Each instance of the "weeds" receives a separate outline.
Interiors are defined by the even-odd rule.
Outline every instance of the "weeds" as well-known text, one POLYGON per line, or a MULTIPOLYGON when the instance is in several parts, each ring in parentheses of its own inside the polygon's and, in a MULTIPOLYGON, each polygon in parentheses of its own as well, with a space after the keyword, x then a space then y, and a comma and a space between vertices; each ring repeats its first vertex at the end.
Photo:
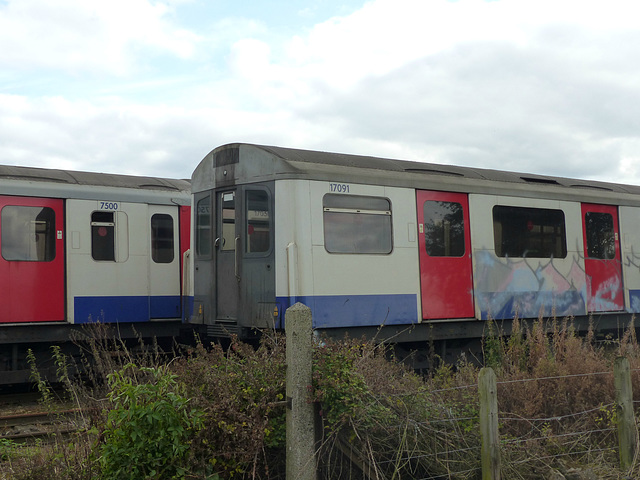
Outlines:
MULTIPOLYGON (((0 444, 0 472, 17 479, 52 480, 185 478, 190 479, 284 479, 285 463, 285 339, 279 335, 265 337, 257 348, 233 339, 228 347, 199 345, 171 362, 156 346, 124 345, 99 330, 95 338, 83 340, 85 354, 80 360, 89 373, 81 384, 72 373, 75 366, 58 352, 55 362, 60 380, 72 398, 90 412, 87 418, 91 428, 83 437, 22 453, 11 444, 0 444)), ((478 425, 477 366, 462 360, 454 365, 440 363, 425 378, 392 361, 385 346, 354 340, 336 343, 326 342, 316 347, 311 397, 318 403, 323 426, 319 457, 320 478, 444 478, 460 480, 478 478, 480 441, 478 425)), ((612 370, 615 355, 625 354, 631 365, 636 399, 640 398, 640 355, 633 323, 619 340, 596 344, 593 329, 582 337, 576 334, 571 319, 540 321, 529 325, 514 320, 510 337, 503 335, 496 323, 488 323, 484 346, 485 363, 493 366, 497 373, 504 477, 525 480, 547 477, 551 468, 568 474, 582 469, 601 479, 623 478, 617 466, 615 431, 616 414, 612 370)), ((52 399, 49 385, 34 373, 34 381, 47 402, 52 399)), ((639 471, 625 472, 638 477, 639 471)))
POLYGON ((176 375, 170 373, 166 367, 150 368, 140 368, 131 363, 122 369, 109 375, 110 392, 108 396, 111 406, 103 432, 103 440, 100 445, 100 455, 99 460, 103 476, 113 480, 183 478, 187 469, 183 460, 190 448, 190 440, 201 427, 202 412, 189 406, 189 401, 183 394, 181 386, 176 382, 176 375))

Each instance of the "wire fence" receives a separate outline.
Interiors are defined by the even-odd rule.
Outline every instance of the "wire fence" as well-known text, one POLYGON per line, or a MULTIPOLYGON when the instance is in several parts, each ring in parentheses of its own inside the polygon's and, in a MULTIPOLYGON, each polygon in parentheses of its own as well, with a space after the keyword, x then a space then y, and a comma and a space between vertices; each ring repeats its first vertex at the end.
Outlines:
MULTIPOLYGON (((504 380, 496 382, 498 407, 497 417, 499 436, 498 440, 504 478, 541 478, 543 475, 527 477, 520 472, 524 466, 530 467, 532 472, 548 469, 558 465, 586 465, 595 464, 619 468, 619 412, 613 371, 605 371, 504 380), (534 412, 528 416, 521 412, 534 412)), ((392 478, 394 472, 410 472, 415 479, 454 479, 467 480, 478 478, 482 470, 482 441, 480 430, 480 403, 477 383, 425 391, 426 398, 419 399, 413 394, 400 393, 372 398, 371 401, 387 405, 392 413, 388 423, 375 425, 368 431, 368 442, 377 449, 367 454, 374 465, 369 466, 364 478, 392 478), (415 410, 429 408, 415 417, 410 416, 415 410)), ((640 370, 636 369, 630 373, 639 374, 640 370)), ((636 407, 640 400, 631 402, 636 407)))

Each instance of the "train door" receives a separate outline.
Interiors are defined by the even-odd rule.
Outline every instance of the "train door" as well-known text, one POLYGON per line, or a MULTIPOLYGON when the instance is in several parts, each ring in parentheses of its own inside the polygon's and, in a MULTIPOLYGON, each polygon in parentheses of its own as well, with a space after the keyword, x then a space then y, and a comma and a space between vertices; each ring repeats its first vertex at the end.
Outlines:
POLYGON ((55 321, 63 321, 65 317, 63 214, 63 201, 59 199, 51 199, 1 196, 0 204, 0 323, 55 321))
POLYGON ((151 319, 174 318, 180 318, 181 314, 180 281, 180 269, 181 259, 179 235, 180 227, 177 207, 149 205, 150 241, 149 280, 150 284, 149 309, 151 319))
POLYGON ((587 308, 589 312, 621 311, 624 307, 624 292, 622 283, 621 260, 617 207, 608 205, 582 204, 583 233, 585 258, 585 271, 587 278, 587 293, 588 299, 587 308))
POLYGON ((217 193, 216 202, 216 213, 215 217, 216 227, 214 244, 215 266, 215 291, 216 319, 221 320, 236 320, 238 316, 239 290, 240 284, 241 242, 240 231, 237 227, 239 223, 236 189, 217 193))
POLYGON ((421 283, 422 313, 424 319, 466 318, 474 316, 474 307, 469 226, 468 199, 467 194, 430 191, 417 191, 417 206, 419 230, 419 252, 421 283))
POLYGON ((235 190, 224 191, 216 193, 216 229, 213 244, 214 251, 215 299, 215 318, 217 322, 237 321, 238 326, 249 327, 265 327, 272 326, 275 303, 275 281, 273 263, 272 197, 268 187, 256 185, 235 190))

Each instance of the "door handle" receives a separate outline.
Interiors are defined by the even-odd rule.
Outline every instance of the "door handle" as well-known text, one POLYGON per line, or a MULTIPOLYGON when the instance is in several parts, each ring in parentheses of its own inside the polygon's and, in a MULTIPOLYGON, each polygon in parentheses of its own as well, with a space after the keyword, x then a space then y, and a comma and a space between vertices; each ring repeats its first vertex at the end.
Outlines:
POLYGON ((238 256, 240 255, 240 236, 235 237, 235 267, 234 267, 236 279, 239 283, 241 279, 239 269, 239 260, 238 256))

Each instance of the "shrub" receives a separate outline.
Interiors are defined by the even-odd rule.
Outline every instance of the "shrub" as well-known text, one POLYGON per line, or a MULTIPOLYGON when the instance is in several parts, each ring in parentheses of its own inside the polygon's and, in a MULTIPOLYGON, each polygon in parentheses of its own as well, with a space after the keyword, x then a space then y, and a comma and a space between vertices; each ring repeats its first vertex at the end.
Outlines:
POLYGON ((212 345, 209 350, 199 345, 188 358, 181 359, 172 366, 185 384, 188 394, 193 400, 193 405, 206 412, 201 429, 193 442, 191 458, 192 469, 202 475, 219 475, 223 478, 278 478, 279 472, 283 472, 285 467, 286 411, 283 401, 285 397, 285 344, 283 335, 265 336, 257 348, 234 339, 226 349, 219 345, 212 345))
POLYGON ((112 404, 104 430, 104 441, 100 449, 100 461, 103 477, 110 480, 163 479, 182 478, 185 471, 183 461, 190 446, 190 439, 200 427, 202 415, 199 411, 190 408, 188 400, 181 391, 175 375, 171 374, 166 367, 151 368, 147 367, 140 368, 130 363, 123 369, 108 375, 111 391, 108 396, 112 404))

